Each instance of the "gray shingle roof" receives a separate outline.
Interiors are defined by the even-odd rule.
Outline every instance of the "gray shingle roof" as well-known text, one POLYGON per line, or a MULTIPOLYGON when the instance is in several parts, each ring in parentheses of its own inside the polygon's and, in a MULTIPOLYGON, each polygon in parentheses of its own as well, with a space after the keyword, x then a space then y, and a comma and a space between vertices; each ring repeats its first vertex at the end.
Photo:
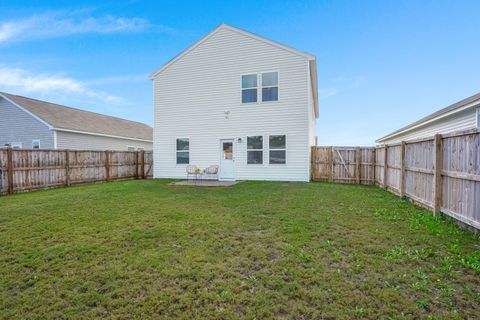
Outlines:
POLYGON ((73 108, 61 105, 7 93, 0 92, 0 94, 6 97, 52 126, 57 129, 73 130, 99 134, 139 139, 153 141, 153 129, 148 125, 141 123, 114 117, 73 108))

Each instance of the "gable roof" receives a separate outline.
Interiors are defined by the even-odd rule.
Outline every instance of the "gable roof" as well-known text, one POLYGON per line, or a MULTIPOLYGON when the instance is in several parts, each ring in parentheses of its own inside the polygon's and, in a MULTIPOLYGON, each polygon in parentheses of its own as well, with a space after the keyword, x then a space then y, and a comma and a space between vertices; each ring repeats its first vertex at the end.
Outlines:
POLYGON ((312 88, 312 92, 314 99, 315 116, 318 117, 318 91, 317 80, 316 59, 315 55, 305 52, 299 50, 266 38, 257 35, 239 28, 234 27, 227 24, 223 23, 198 41, 174 57, 150 75, 150 79, 152 80, 159 74, 175 63, 211 37, 215 34, 222 30, 229 30, 265 43, 303 57, 310 61, 310 73, 312 88))
POLYGON ((380 143, 387 139, 391 138, 410 131, 434 121, 444 117, 452 115, 456 113, 472 107, 477 106, 480 101, 480 92, 467 98, 448 106, 433 113, 389 134, 376 140, 377 143, 380 143))
POLYGON ((138 140, 153 141, 153 129, 146 124, 91 112, 26 97, 0 92, 0 97, 4 98, 33 116, 54 130, 63 131, 69 131, 89 134, 131 139, 138 140))

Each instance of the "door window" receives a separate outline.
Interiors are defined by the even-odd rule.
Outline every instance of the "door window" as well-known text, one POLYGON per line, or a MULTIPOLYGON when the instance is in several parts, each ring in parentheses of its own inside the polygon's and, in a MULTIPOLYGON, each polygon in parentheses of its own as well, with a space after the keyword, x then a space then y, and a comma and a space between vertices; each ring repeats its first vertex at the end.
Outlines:
POLYGON ((233 158, 233 143, 231 142, 223 142, 223 159, 226 160, 232 160, 233 158))

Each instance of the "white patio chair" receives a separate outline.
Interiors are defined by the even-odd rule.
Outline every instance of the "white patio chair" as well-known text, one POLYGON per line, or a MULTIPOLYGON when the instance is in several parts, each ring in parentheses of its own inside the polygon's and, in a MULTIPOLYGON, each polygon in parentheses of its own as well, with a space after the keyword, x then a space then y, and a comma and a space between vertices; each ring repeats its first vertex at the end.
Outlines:
POLYGON ((190 176, 194 176, 196 179, 198 174, 197 170, 197 166, 193 165, 188 165, 186 166, 187 180, 189 180, 190 176))
POLYGON ((215 180, 218 180, 218 174, 219 166, 217 165, 213 165, 208 167, 204 170, 204 174, 209 178, 210 177, 215 178, 215 180))

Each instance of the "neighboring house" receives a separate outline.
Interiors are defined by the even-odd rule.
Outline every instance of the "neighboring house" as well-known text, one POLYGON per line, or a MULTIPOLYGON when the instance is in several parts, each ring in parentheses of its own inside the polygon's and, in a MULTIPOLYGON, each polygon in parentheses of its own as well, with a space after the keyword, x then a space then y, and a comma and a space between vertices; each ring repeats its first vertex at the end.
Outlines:
POLYGON ((145 124, 81 110, 43 101, 6 93, 0 92, 0 147, 9 146, 17 148, 66 149, 111 150, 152 150, 152 128, 145 124))
POLYGON ((154 178, 185 178, 186 165, 190 164, 204 168, 211 165, 220 165, 219 180, 265 180, 310 181, 310 151, 316 140, 316 120, 318 116, 316 63, 315 56, 266 39, 228 25, 222 24, 195 44, 181 53, 151 75, 154 91, 154 178))
POLYGON ((417 121, 405 127, 391 133, 375 141, 380 144, 392 144, 414 139, 430 137, 436 134, 441 134, 472 129, 480 127, 480 93, 472 96, 451 105, 417 121))

